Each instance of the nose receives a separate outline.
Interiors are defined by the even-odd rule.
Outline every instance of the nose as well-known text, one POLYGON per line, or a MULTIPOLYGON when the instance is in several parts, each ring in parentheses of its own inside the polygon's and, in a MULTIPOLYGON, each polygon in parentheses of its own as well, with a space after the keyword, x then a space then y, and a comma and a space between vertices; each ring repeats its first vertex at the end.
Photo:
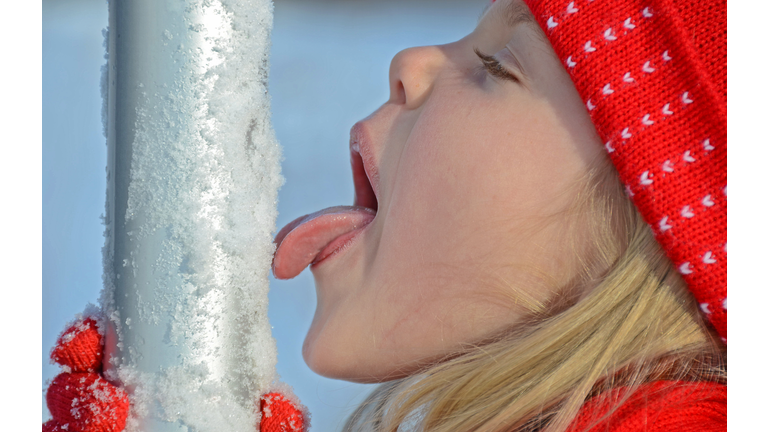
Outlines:
POLYGON ((444 53, 438 46, 425 46, 405 49, 397 54, 392 60, 390 68, 390 102, 404 105, 409 109, 415 109, 422 105, 433 89, 436 77, 444 65, 446 58, 444 53))

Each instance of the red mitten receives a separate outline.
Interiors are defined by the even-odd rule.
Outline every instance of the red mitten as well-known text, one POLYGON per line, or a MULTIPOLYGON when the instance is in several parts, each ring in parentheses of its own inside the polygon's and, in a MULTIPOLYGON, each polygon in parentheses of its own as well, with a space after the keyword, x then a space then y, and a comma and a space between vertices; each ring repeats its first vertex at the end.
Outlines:
POLYGON ((304 422, 303 413, 290 401, 281 394, 273 392, 263 395, 261 399, 260 407, 262 415, 260 428, 260 432, 304 432, 304 422))
MULTIPOLYGON (((53 419, 41 425, 43 432, 121 432, 125 427, 129 409, 129 400, 125 391, 109 383, 100 375, 103 353, 102 337, 96 327, 96 322, 91 317, 78 321, 64 332, 59 338, 51 356, 52 360, 64 367, 65 371, 54 378, 46 393, 46 401, 53 419)), ((260 407, 262 417, 260 432, 304 432, 304 414, 291 402, 281 394, 273 392, 261 396, 260 407)))
POLYGON ((51 354, 52 361, 68 368, 73 372, 97 372, 101 365, 103 354, 102 337, 97 329, 95 320, 89 317, 78 321, 59 336, 56 346, 51 354))
POLYGON ((103 356, 102 337, 97 330, 95 319, 81 319, 65 331, 59 338, 50 358, 64 367, 64 372, 55 377, 46 394, 46 402, 53 418, 42 426, 43 432, 121 432, 125 427, 129 406, 128 397, 124 390, 111 384, 98 374, 101 369, 103 356))

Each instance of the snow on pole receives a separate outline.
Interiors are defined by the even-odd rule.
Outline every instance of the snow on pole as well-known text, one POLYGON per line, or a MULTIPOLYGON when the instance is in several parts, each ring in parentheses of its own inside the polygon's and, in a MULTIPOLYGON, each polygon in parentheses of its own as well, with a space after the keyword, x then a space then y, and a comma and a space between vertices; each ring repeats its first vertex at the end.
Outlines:
POLYGON ((276 351, 267 316, 268 275, 273 251, 272 234, 275 230, 277 191, 283 181, 280 171, 280 152, 271 123, 267 79, 273 8, 272 0, 109 0, 109 29, 105 36, 109 60, 103 71, 104 116, 108 147, 108 183, 105 226, 103 310, 108 318, 105 375, 124 384, 131 395, 132 413, 126 430, 157 431, 254 431, 258 420, 258 396, 270 389, 275 377, 276 351))

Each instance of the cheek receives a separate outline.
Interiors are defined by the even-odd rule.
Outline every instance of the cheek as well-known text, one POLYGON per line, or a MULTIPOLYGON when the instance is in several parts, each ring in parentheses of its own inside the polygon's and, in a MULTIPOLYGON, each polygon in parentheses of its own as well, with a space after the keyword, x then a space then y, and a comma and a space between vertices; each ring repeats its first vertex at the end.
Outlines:
POLYGON ((488 103, 487 97, 476 102, 466 95, 460 104, 451 104, 452 100, 438 100, 426 107, 416 123, 400 156, 394 176, 391 180, 392 190, 386 210, 386 223, 381 234, 381 251, 391 246, 393 251, 421 261, 432 258, 445 261, 453 257, 462 262, 491 247, 506 223, 528 217, 549 208, 562 205, 564 200, 556 198, 563 188, 570 184, 579 169, 567 145, 569 141, 567 134, 557 123, 544 103, 533 100, 517 105, 488 103))
MULTIPOLYGON (((413 287, 416 291, 402 293, 400 298, 417 302, 416 294, 460 297, 463 290, 473 287, 482 295, 489 274, 501 273, 519 281, 525 276, 509 268, 534 268, 548 270, 559 261, 547 255, 551 251, 541 246, 551 240, 552 231, 542 230, 542 221, 568 207, 572 201, 572 188, 587 171, 573 144, 573 138, 546 101, 531 98, 516 104, 489 104, 485 98, 473 104, 470 98, 464 96, 461 106, 438 100, 426 107, 412 131, 400 157, 389 200, 386 207, 376 259, 369 274, 376 280, 392 280, 391 285, 413 287), (422 281, 416 288, 413 281, 422 281)), ((534 293, 541 300, 547 293, 534 293)))

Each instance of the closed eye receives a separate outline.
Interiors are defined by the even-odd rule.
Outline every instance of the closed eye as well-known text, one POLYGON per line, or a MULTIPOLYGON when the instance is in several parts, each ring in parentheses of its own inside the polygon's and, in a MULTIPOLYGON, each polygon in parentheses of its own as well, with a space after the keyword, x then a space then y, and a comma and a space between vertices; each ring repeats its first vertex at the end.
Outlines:
POLYGON ((510 72, 494 57, 483 53, 474 47, 474 51, 483 64, 483 68, 491 75, 501 79, 519 83, 520 81, 515 75, 510 72))

